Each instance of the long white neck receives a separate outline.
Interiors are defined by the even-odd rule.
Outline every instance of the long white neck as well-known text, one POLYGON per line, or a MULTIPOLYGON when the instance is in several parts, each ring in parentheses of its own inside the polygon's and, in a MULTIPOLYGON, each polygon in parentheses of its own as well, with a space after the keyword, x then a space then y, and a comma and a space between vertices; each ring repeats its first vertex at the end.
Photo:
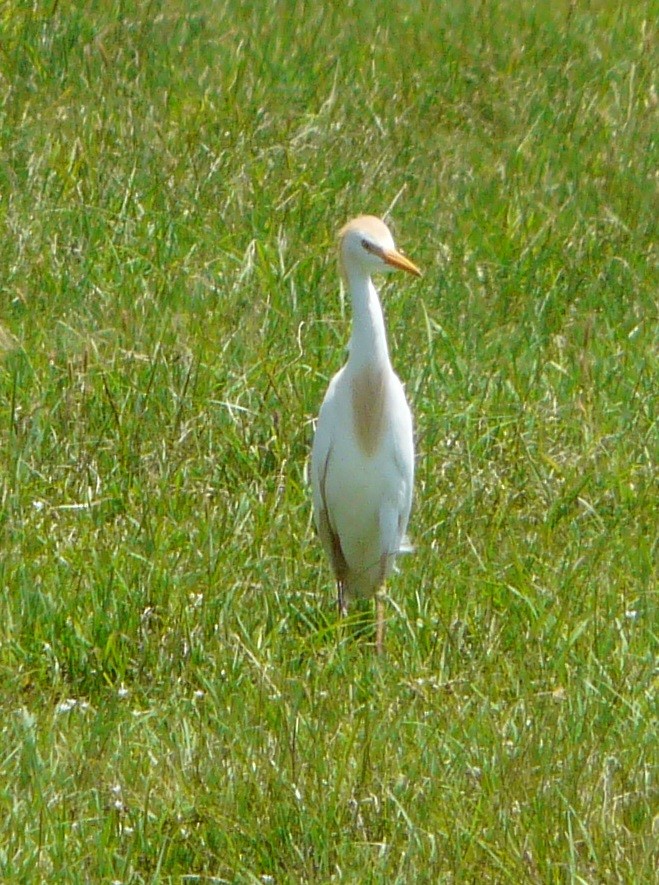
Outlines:
POLYGON ((351 269, 349 273, 346 268, 344 278, 352 300, 353 317, 352 332, 349 348, 349 365, 357 370, 365 366, 381 366, 390 364, 384 319, 377 292, 369 275, 360 270, 351 269))

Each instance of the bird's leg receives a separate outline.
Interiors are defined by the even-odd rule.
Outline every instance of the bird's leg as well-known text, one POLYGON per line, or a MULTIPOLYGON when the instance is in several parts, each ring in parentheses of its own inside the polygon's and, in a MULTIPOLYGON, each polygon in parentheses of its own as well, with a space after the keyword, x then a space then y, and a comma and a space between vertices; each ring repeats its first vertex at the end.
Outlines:
POLYGON ((338 612, 339 618, 346 617, 348 612, 346 598, 345 600, 344 586, 342 581, 337 582, 338 600, 337 599, 338 607, 338 612))
POLYGON ((376 653, 381 656, 384 652, 384 641, 385 619, 385 609, 384 586, 376 593, 376 653))
POLYGON ((385 588, 387 571, 388 553, 383 553, 380 560, 380 568, 379 585, 375 595, 376 605, 376 653, 383 656, 384 650, 385 610, 385 588))

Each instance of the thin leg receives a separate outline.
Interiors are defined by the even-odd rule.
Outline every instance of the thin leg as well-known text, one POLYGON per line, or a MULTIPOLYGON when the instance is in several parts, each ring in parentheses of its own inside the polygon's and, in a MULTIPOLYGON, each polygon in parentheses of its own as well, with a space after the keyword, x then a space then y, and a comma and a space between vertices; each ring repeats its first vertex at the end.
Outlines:
POLYGON ((337 582, 338 600, 337 598, 338 612, 339 618, 347 617, 347 604, 345 598, 344 591, 344 587, 342 582, 337 582))
POLYGON ((376 653, 381 656, 384 652, 384 640, 385 618, 385 611, 384 588, 376 594, 376 653))

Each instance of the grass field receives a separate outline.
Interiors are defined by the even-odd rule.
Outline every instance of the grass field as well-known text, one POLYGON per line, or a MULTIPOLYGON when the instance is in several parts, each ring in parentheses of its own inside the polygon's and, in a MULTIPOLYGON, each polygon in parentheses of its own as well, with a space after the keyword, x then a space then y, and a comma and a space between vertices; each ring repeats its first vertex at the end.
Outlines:
POLYGON ((656 3, 639 2, 342 2, 18 2, 0 9, 0 876, 5 882, 171 882, 650 883, 656 872, 657 806, 657 423, 658 360, 656 3), (394 278, 381 285, 393 358, 415 411, 418 457, 411 535, 416 548, 389 586, 387 658, 375 659, 371 636, 337 629, 331 576, 312 526, 305 470, 316 415, 329 378, 344 360, 351 311, 340 300, 334 251, 336 230, 353 214, 387 212, 399 245, 425 270, 422 281, 394 278))

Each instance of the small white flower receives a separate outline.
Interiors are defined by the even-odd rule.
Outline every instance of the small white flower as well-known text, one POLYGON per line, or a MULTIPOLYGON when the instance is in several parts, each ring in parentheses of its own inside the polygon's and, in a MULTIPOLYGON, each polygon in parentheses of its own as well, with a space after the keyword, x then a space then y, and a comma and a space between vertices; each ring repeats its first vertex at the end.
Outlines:
POLYGON ((56 712, 59 714, 67 713, 71 711, 79 702, 74 698, 68 698, 61 702, 56 708, 56 712))

